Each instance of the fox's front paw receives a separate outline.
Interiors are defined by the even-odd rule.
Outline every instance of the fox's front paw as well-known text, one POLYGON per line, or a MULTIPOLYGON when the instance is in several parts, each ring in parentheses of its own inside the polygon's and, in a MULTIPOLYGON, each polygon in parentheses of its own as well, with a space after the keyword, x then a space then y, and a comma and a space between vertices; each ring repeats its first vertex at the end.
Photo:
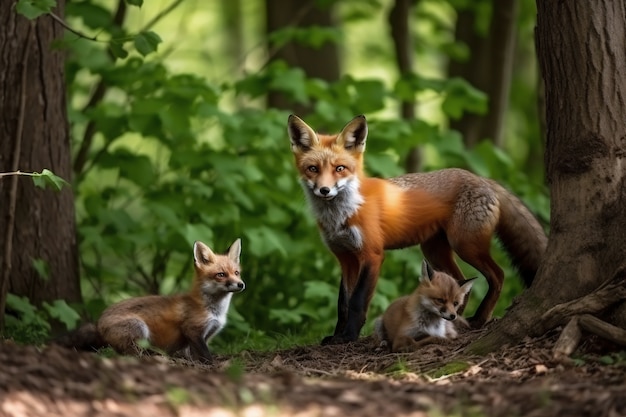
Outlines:
POLYGON ((342 335, 333 335, 331 336, 324 337, 322 341, 321 340, 321 345, 335 345, 348 343, 354 340, 349 339, 342 335))
POLYGON ((478 329, 482 328, 485 324, 485 319, 478 317, 475 316, 468 318, 467 321, 469 325, 472 329, 478 329))

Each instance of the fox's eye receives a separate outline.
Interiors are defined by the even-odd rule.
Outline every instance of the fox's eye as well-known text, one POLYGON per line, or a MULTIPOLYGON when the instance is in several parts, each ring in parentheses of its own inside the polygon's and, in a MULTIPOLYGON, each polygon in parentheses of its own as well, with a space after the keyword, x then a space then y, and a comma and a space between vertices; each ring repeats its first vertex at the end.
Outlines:
POLYGON ((441 298, 436 298, 435 301, 440 304, 445 304, 445 300, 441 298))
POLYGON ((239 271, 235 271, 234 273, 237 277, 238 275, 239 277, 240 273, 239 271))
POLYGON ((336 172, 343 172, 341 171, 345 170, 346 167, 342 165, 340 165, 336 167, 336 172))
POLYGON ((222 272, 220 272, 216 274, 216 277, 219 278, 224 278, 226 277, 226 273, 222 272))
POLYGON ((455 307, 459 305, 459 302, 458 301, 454 301, 453 304, 455 307))
POLYGON ((310 166, 306 169, 310 172, 314 172, 314 173, 318 172, 318 170, 317 166, 312 166, 314 165, 310 166))

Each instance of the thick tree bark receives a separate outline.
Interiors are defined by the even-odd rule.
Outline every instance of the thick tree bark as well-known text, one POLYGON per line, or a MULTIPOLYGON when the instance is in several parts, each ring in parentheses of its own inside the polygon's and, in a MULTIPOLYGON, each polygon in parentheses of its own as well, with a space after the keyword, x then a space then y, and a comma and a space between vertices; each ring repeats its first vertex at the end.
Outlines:
MULTIPOLYGON (((40 171, 46 168, 69 181, 71 176, 69 129, 66 113, 64 69, 64 56, 58 48, 53 48, 52 42, 62 36, 63 30, 49 17, 43 16, 32 22, 17 14, 13 7, 2 7, 0 11, 0 59, 4 66, 0 74, 0 137, 0 172, 7 172, 15 168, 25 172, 40 171)), ((67 187, 60 193, 35 187, 30 178, 5 177, 0 182, 0 260, 3 289, 19 295, 25 295, 35 304, 54 299, 80 301, 79 275, 73 194, 67 187), (47 278, 41 277, 33 266, 33 260, 43 260, 48 268, 47 278), (12 181, 17 181, 16 188, 12 189, 12 181), (16 210, 11 211, 12 201, 16 210)), ((56 14, 63 15, 64 1, 57 1, 56 14)), ((0 317, 4 318, 4 291, 1 295, 0 317)))
POLYGON ((537 46, 546 95, 547 148, 546 153, 547 175, 551 191, 551 232, 546 255, 534 283, 515 306, 481 339, 469 348, 475 351, 489 351, 505 343, 514 342, 540 328, 537 322, 545 311, 554 306, 588 294, 621 272, 626 254, 624 235, 626 224, 626 126, 623 119, 626 112, 626 3, 622 0, 604 0, 592 2, 560 2, 538 0, 537 46))
MULTIPOLYGON (((340 69, 337 45, 327 42, 319 48, 315 48, 290 42, 279 49, 271 52, 271 60, 282 60, 286 62, 292 67, 298 67, 303 69, 308 77, 321 79, 327 81, 338 81, 340 74, 340 69)), ((317 5, 315 0, 294 1, 290 0, 266 0, 266 33, 269 34, 276 30, 291 26, 307 27, 312 26, 330 27, 334 25, 331 7, 327 5, 324 9, 317 5)), ((311 111, 308 107, 300 103, 293 102, 279 92, 271 92, 268 96, 268 106, 271 107, 289 110, 297 114, 304 115, 311 111)))

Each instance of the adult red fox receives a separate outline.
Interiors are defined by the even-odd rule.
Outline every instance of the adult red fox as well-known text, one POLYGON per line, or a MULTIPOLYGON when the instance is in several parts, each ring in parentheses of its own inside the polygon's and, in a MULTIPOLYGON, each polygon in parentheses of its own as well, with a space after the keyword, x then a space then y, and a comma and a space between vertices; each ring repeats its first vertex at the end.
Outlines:
POLYGON ((414 173, 387 179, 367 177, 363 170, 363 156, 368 130, 365 117, 361 115, 349 122, 338 135, 319 135, 297 116, 291 115, 288 120, 288 131, 296 164, 305 193, 315 216, 323 239, 340 263, 342 272, 338 303, 338 320, 333 336, 325 337, 322 343, 341 343, 356 340, 365 321, 368 307, 376 285, 386 249, 395 249, 421 244, 422 252, 434 269, 448 273, 461 283, 464 278, 453 257, 453 252, 480 271, 488 281, 489 289, 470 322, 477 328, 490 319, 500 293, 504 277, 503 271, 490 256, 490 242, 495 233, 511 256, 526 284, 530 286, 546 247, 547 239, 539 223, 519 199, 495 182, 461 169, 447 169, 426 173, 414 173))
POLYGON ((206 245, 200 241, 194 243, 194 281, 190 293, 168 296, 146 296, 127 299, 111 306, 104 311, 97 323, 83 326, 75 333, 61 338, 57 343, 65 346, 86 349, 109 345, 119 353, 124 354, 139 355, 144 351, 140 341, 145 340, 151 345, 170 354, 180 353, 193 359, 208 360, 212 357, 206 343, 224 327, 229 306, 233 293, 242 291, 245 287, 240 275, 240 262, 241 242, 238 238, 230 247, 226 255, 216 254, 206 245))
POLYGON ((458 333, 453 322, 457 320, 465 322, 464 318, 458 318, 458 310, 463 303, 471 288, 472 284, 471 279, 461 285, 448 274, 438 271, 433 271, 428 262, 424 260, 422 266, 422 272, 419 285, 413 293, 399 298, 390 304, 382 316, 376 319, 375 326, 375 336, 378 341, 390 344, 392 352, 413 350, 423 345, 456 338, 458 333))

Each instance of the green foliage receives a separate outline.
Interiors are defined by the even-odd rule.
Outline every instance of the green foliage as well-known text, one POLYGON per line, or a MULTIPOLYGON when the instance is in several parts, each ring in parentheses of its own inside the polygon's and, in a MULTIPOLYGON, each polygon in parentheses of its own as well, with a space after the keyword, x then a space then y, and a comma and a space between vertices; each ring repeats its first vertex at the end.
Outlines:
POLYGON ((19 343, 30 344, 38 344, 47 339, 50 331, 50 325, 47 318, 44 313, 31 304, 26 297, 19 297, 8 292, 6 300, 5 329, 5 337, 12 339, 19 343))
POLYGON ((53 8, 56 7, 56 0, 19 0, 16 4, 16 11, 24 16, 29 19, 34 19, 44 14, 50 13, 53 8))
MULTIPOLYGON (((294 102, 311 107, 311 113, 302 115, 312 126, 335 132, 356 114, 367 114, 370 132, 366 161, 368 172, 377 176, 400 175, 407 151, 417 145, 422 151, 425 171, 456 165, 502 181, 546 221, 550 212, 544 185, 530 182, 516 160, 486 141, 468 151, 458 133, 446 129, 446 122, 467 112, 484 113, 487 105, 485 95, 461 79, 447 79, 441 66, 449 54, 464 55, 464 48, 452 42, 451 6, 433 0, 421 2, 415 18, 421 31, 426 30, 415 51, 426 70, 394 79, 390 48, 382 40, 385 28, 375 27, 383 5, 377 1, 351 1, 337 5, 343 20, 336 28, 285 28, 269 37, 274 48, 293 40, 312 47, 338 42, 353 43, 345 52, 346 74, 334 83, 308 77, 301 68, 292 68, 281 62, 257 65, 253 71, 235 72, 241 57, 226 57, 213 45, 199 71, 182 71, 173 64, 179 46, 171 33, 131 23, 116 26, 110 2, 68 1, 65 13, 69 23, 97 35, 98 43, 67 33, 63 43, 68 52, 67 71, 68 98, 75 162, 79 162, 73 186, 76 196, 83 288, 87 311, 94 317, 107 305, 129 296, 186 291, 192 278, 192 244, 197 239, 222 253, 237 236, 243 239, 242 264, 246 290, 234 296, 227 326, 214 343, 219 350, 232 349, 233 344, 264 349, 290 343, 315 341, 333 330, 340 270, 335 259, 323 245, 297 179, 286 133, 287 110, 267 109, 260 104, 269 92, 281 92, 294 102), (416 120, 403 120, 389 114, 403 101, 417 99, 423 109, 416 120), (369 71, 379 65, 385 74, 369 71), (94 91, 103 93, 100 99, 93 100, 94 91), (358 36, 359 48, 355 47, 353 34, 358 36)), ((417 284, 421 258, 418 248, 388 253, 369 316, 378 315, 396 296, 412 291, 417 284)), ((507 281, 496 314, 501 314, 521 287, 515 279, 507 281)), ((20 13, 49 12, 45 2, 21 0, 20 13)), ((55 316, 71 326, 75 318, 64 306, 52 305, 55 316)), ((494 244, 494 255, 508 277, 515 275, 502 251, 494 244)), ((486 290, 483 278, 475 283, 469 313, 486 290)), ((200 41, 200 35, 186 33, 184 47, 200 41)), ((52 176, 41 174, 46 184, 57 183, 52 176)), ((478 275, 469 267, 463 266, 466 275, 478 275)), ((142 6, 142 1, 126 0, 129 5, 142 6)))
POLYGON ((4 336, 19 343, 30 344, 39 344, 47 342, 50 337, 50 320, 57 320, 65 325, 68 330, 74 329, 77 325, 80 318, 77 312, 63 300, 55 300, 50 303, 44 302, 42 308, 38 308, 30 303, 27 297, 20 297, 8 292, 6 302, 6 307, 4 336))
POLYGON ((79 314, 71 307, 67 304, 65 300, 54 300, 51 304, 46 302, 43 303, 43 307, 50 317, 56 319, 65 325, 68 330, 74 329, 78 325, 80 318, 79 314))

